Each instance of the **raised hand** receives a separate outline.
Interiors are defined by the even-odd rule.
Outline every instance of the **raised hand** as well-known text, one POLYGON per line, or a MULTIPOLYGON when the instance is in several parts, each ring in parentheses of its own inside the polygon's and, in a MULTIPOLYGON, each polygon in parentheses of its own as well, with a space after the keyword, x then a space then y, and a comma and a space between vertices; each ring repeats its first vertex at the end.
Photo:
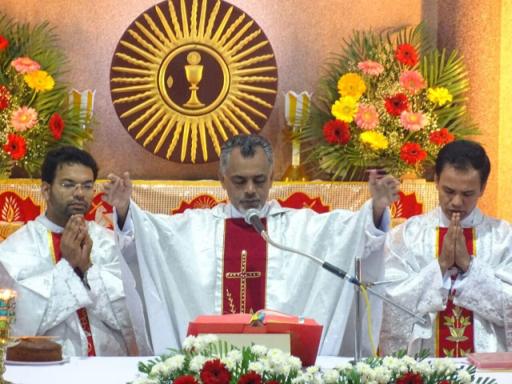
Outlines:
POLYGON ((380 175, 377 170, 369 170, 369 188, 373 203, 373 218, 375 226, 379 226, 385 209, 398 199, 398 195, 400 183, 396 178, 391 175, 380 175))
POLYGON ((124 223, 129 207, 132 190, 132 185, 129 174, 128 172, 124 172, 121 177, 111 173, 106 177, 111 181, 103 187, 105 191, 104 200, 111 205, 116 208, 119 226, 122 227, 124 223))

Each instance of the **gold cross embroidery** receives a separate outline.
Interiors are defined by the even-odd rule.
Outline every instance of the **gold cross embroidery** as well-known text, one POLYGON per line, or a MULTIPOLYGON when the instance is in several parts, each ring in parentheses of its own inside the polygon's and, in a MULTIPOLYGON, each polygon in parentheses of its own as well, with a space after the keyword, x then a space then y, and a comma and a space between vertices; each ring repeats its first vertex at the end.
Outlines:
POLYGON ((240 313, 246 313, 245 309, 246 305, 247 283, 247 279, 252 279, 261 277, 261 272, 257 271, 247 271, 247 251, 242 249, 241 256, 241 272, 230 272, 226 273, 226 278, 231 279, 240 279, 240 313))

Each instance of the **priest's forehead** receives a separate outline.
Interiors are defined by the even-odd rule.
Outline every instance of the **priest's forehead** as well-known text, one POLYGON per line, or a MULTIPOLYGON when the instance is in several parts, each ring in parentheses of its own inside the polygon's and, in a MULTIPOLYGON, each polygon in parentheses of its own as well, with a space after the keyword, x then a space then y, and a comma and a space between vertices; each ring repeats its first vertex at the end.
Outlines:
POLYGON ((236 149, 243 158, 250 158, 254 157, 258 148, 262 150, 270 166, 273 166, 273 156, 271 144, 264 138, 258 135, 238 135, 231 138, 223 144, 220 157, 220 169, 222 173, 225 173, 227 167, 233 151, 236 149))

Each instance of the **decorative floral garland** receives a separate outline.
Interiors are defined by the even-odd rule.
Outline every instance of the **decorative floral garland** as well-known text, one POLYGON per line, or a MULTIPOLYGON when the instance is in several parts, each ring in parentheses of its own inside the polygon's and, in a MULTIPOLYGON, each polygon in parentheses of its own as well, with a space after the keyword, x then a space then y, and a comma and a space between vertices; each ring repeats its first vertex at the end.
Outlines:
POLYGON ((185 339, 182 351, 165 355, 147 363, 139 363, 140 375, 130 384, 302 384, 355 384, 364 383, 387 384, 448 384, 493 383, 493 378, 475 378, 476 367, 470 366, 458 366, 450 359, 425 360, 420 358, 416 359, 408 356, 396 357, 371 358, 353 365, 344 363, 333 369, 323 370, 316 366, 309 367, 303 370, 300 359, 284 353, 276 349, 272 349, 259 345, 238 349, 218 340, 215 335, 204 335, 196 337, 190 336, 185 339))
POLYGON ((0 13, 0 178, 9 177, 15 166, 22 168, 30 175, 37 175, 45 155, 49 149, 62 145, 82 146, 84 141, 92 138, 88 120, 84 111, 65 106, 68 96, 67 87, 59 82, 60 69, 65 63, 64 55, 57 46, 57 38, 51 27, 46 22, 32 28, 28 25, 14 22, 0 13))
POLYGON ((468 76, 461 58, 456 52, 448 53, 433 48, 421 25, 415 28, 403 28, 399 30, 380 34, 372 32, 356 32, 345 44, 342 54, 333 57, 326 67, 326 75, 321 81, 311 108, 311 118, 300 134, 300 139, 310 145, 310 159, 316 160, 321 170, 330 174, 333 179, 357 180, 362 178, 367 167, 383 168, 397 176, 412 171, 420 174, 427 168, 431 167, 438 152, 446 143, 479 132, 473 123, 468 121, 466 113, 466 95, 469 88, 468 76))

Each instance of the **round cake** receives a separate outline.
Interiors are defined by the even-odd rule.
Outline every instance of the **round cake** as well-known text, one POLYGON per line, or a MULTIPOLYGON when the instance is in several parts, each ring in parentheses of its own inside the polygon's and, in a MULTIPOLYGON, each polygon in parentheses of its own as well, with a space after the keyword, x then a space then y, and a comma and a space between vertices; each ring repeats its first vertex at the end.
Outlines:
POLYGON ((62 360, 62 346, 55 342, 44 337, 25 337, 20 339, 19 343, 11 347, 7 348, 6 359, 12 361, 43 362, 54 361, 58 361, 62 360))

